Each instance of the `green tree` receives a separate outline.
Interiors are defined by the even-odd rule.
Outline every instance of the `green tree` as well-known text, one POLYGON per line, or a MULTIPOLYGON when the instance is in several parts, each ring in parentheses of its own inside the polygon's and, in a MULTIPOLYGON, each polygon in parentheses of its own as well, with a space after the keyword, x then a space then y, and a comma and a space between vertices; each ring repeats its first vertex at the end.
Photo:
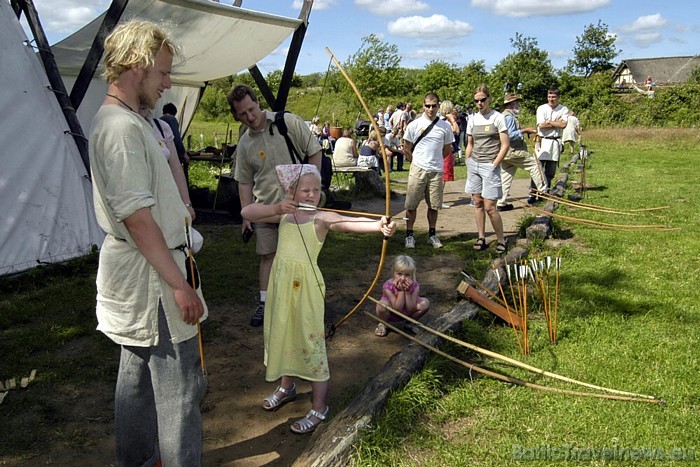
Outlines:
POLYGON ((695 66, 691 71, 691 72, 688 79, 688 83, 691 84, 700 84, 700 66, 695 66))
POLYGON ((537 40, 531 37, 526 37, 517 32, 510 40, 515 52, 507 55, 494 68, 491 74, 489 82, 494 99, 500 101, 507 88, 509 92, 516 92, 523 96, 523 107, 531 112, 546 99, 547 88, 559 85, 547 52, 539 48, 537 40))
POLYGON ((597 25, 590 24, 585 27, 582 35, 576 37, 576 44, 573 49, 574 58, 569 60, 567 66, 567 70, 572 73, 577 73, 581 74, 587 78, 596 73, 606 71, 614 68, 613 60, 622 52, 615 47, 616 37, 608 33, 608 26, 599 20, 597 25))
POLYGON ((465 82, 464 77, 457 65, 447 63, 440 60, 434 60, 425 66, 418 78, 418 88, 421 94, 425 94, 429 92, 435 92, 443 100, 447 100, 456 101, 463 96, 465 82))
MULTIPOLYGON (((378 98, 396 95, 403 89, 403 73, 400 67, 401 59, 396 45, 382 42, 376 35, 372 34, 362 38, 362 44, 359 50, 347 59, 344 65, 345 69, 367 101, 374 101, 378 98)), ((340 88, 346 93, 352 93, 348 85, 344 83, 340 88)))
POLYGON ((464 83, 462 91, 460 95, 456 100, 456 103, 467 104, 471 103, 475 89, 482 84, 488 82, 489 73, 486 68, 484 60, 472 61, 461 69, 460 72, 462 75, 464 83))

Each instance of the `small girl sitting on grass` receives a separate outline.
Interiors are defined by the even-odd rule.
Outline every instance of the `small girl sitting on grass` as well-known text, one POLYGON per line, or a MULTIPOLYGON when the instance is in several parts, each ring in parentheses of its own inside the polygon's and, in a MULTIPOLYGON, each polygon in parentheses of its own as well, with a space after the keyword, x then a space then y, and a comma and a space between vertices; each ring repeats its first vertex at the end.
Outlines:
MULTIPOLYGON (((398 322, 404 320, 387 309, 386 305, 417 321, 429 311, 430 303, 427 298, 419 296, 419 282, 415 279, 416 267, 413 257, 405 255, 400 255, 395 258, 392 270, 394 276, 383 284, 383 295, 376 307, 377 316, 385 321, 398 322)), ((375 330, 375 334, 380 337, 385 337, 389 331, 383 323, 379 323, 375 330)), ((413 327, 407 326, 409 330, 413 331, 413 327)))
POLYGON ((272 395, 264 399, 263 408, 269 411, 277 409, 297 396, 295 381, 296 377, 312 381, 312 408, 305 417, 293 423, 289 428, 295 433, 310 433, 328 416, 327 396, 330 376, 325 343, 324 318, 325 283, 317 264, 317 258, 329 230, 359 233, 379 233, 391 237, 397 226, 385 218, 378 221, 361 217, 348 217, 332 212, 297 209, 300 203, 317 207, 321 196, 321 176, 316 166, 307 164, 276 165, 278 177, 286 191, 286 198, 275 205, 251 204, 242 209, 241 214, 245 219, 255 222, 279 222, 279 236, 277 250, 271 271, 264 316, 264 361, 267 381, 282 380, 272 395))

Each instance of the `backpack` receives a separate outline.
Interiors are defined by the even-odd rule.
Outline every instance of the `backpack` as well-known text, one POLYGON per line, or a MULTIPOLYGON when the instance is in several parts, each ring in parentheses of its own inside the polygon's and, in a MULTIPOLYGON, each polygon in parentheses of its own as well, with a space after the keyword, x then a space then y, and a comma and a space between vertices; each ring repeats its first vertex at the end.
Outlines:
MULTIPOLYGON (((283 115, 290 112, 282 110, 275 113, 273 124, 276 126, 279 134, 284 137, 287 146, 291 157, 292 163, 297 164, 308 164, 308 156, 302 158, 296 150, 288 134, 288 129, 283 115)), ((330 159, 322 153, 321 160, 321 170, 322 188, 325 190, 329 189, 332 178, 332 165, 330 159)), ((274 136, 272 124, 269 130, 271 136, 274 136)))

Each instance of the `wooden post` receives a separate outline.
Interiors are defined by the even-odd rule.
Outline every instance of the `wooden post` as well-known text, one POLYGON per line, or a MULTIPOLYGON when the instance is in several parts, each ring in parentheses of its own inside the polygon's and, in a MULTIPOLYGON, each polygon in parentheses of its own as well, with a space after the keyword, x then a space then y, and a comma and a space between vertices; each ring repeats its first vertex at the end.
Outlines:
POLYGON ((482 294, 476 289, 472 287, 466 282, 462 281, 458 287, 458 291, 463 295, 479 305, 517 328, 522 329, 522 319, 517 315, 508 311, 507 309, 491 300, 482 294))

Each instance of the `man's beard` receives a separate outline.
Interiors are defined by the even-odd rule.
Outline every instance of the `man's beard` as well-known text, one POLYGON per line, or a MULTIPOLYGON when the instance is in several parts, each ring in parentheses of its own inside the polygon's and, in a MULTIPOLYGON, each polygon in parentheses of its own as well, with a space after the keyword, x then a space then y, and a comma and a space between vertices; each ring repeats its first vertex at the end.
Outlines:
POLYGON ((148 74, 146 74, 143 81, 139 85, 137 91, 137 97, 140 108, 154 109, 158 99, 153 100, 146 91, 144 83, 147 82, 148 74))

